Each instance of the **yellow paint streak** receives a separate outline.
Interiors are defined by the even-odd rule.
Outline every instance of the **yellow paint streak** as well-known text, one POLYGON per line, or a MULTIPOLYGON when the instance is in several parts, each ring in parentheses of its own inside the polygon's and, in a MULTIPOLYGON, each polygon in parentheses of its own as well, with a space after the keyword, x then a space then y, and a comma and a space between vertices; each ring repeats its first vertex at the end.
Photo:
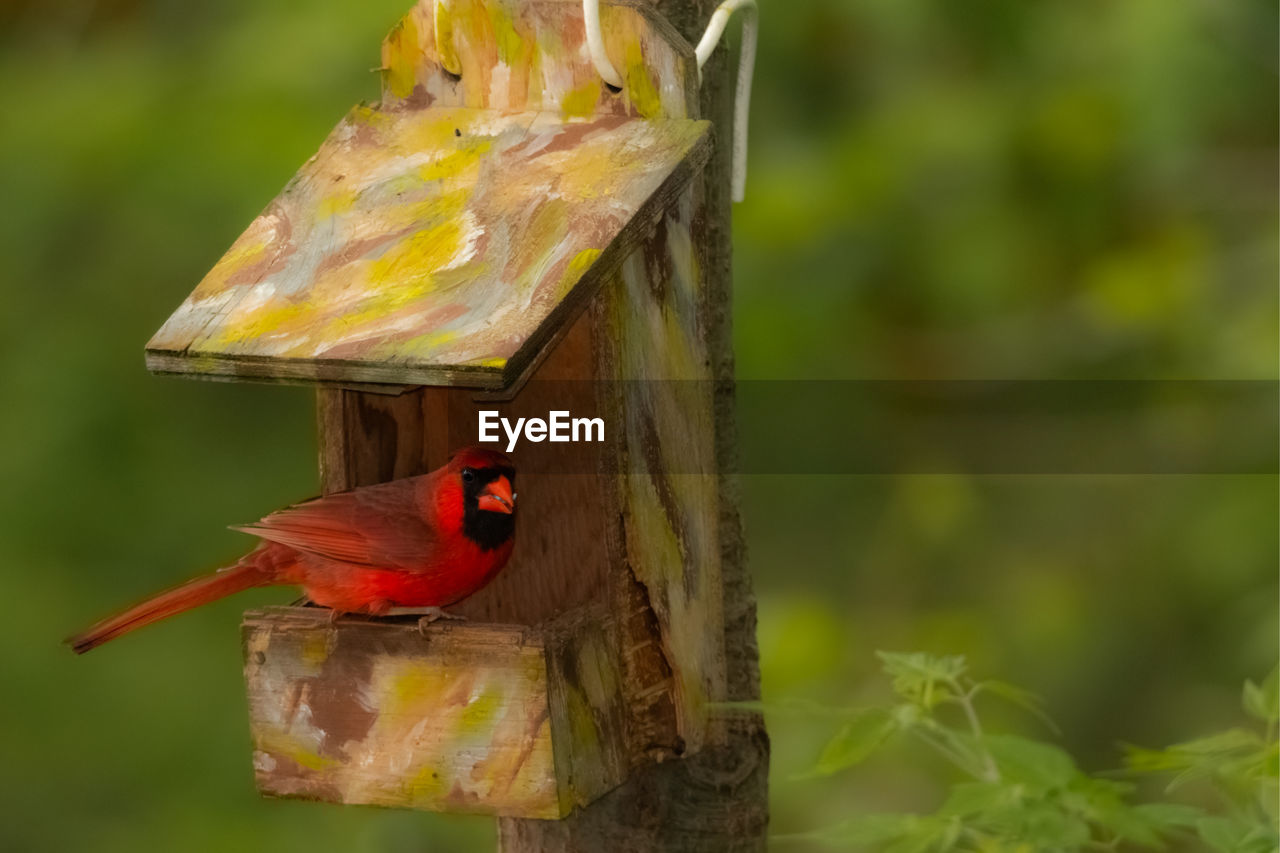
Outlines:
POLYGON ((435 181, 458 176, 466 170, 478 164, 483 157, 492 147, 492 139, 480 139, 464 144, 457 150, 447 154, 419 168, 418 175, 422 181, 435 181))
POLYGON ((317 288, 359 288, 361 295, 345 304, 342 311, 327 321, 317 332, 318 339, 339 344, 354 333, 367 334, 371 326, 435 290, 437 286, 436 271, 452 261, 464 245, 462 225, 456 220, 448 219, 438 224, 419 230, 390 248, 376 261, 359 261, 332 272, 317 288))
POLYGON ((350 112, 348 118, 353 124, 381 129, 390 127, 392 123, 392 116, 382 110, 366 105, 356 105, 350 112))
POLYGON ((572 90, 564 95, 561 102, 561 110, 564 118, 589 117, 594 113, 601 94, 601 82, 597 79, 593 78, 586 83, 572 90))
POLYGON ((301 661, 308 667, 317 668, 325 662, 329 655, 329 642, 330 638, 327 631, 319 631, 315 632, 308 632, 303 638, 300 651, 301 661))
POLYGON ((589 248, 578 252, 569 263, 556 289, 556 299, 563 299, 573 288, 601 254, 601 249, 589 248))
POLYGON ((630 165, 626 160, 626 155, 611 149, 608 145, 590 137, 581 141, 573 153, 573 167, 564 171, 559 177, 559 186, 562 197, 571 202, 593 199, 602 196, 608 196, 614 189, 620 170, 624 172, 630 165))
POLYGON ((346 190, 327 196, 321 200, 317 206, 316 219, 321 221, 345 212, 353 207, 358 196, 357 192, 346 190))
POLYGON ((460 734, 489 729, 494 724, 497 714, 505 705, 505 695, 499 687, 492 685, 487 685, 479 695, 470 700, 458 718, 460 734))
POLYGON ((429 763, 424 763, 406 784, 406 791, 413 802, 418 802, 430 805, 443 800, 449 789, 449 782, 442 778, 441 773, 442 767, 429 763))
POLYGON ((200 298, 222 292, 227 286, 228 280, 244 269, 260 261, 266 252, 273 244, 271 229, 267 228, 264 236, 253 235, 254 230, 260 230, 259 225, 264 219, 260 216, 251 226, 249 231, 245 232, 208 273, 192 293, 192 298, 200 298))
MULTIPOLYGON (((360 223, 363 227, 353 235, 353 240, 365 236, 401 232, 409 228, 419 229, 448 220, 461 220, 465 208, 470 197, 470 188, 464 188, 425 199, 399 204, 386 204, 377 211, 377 218, 360 223)), ((386 192, 416 192, 420 197, 423 186, 414 174, 406 178, 403 188, 389 185, 386 192)), ((350 283, 342 282, 339 286, 345 288, 350 283)))
MULTIPOLYGON (((447 220, 437 225, 418 231, 386 252, 372 264, 369 273, 369 282, 375 286, 394 285, 399 289, 411 284, 417 295, 430 291, 432 274, 452 260, 462 247, 462 228, 456 220, 447 220)), ((384 299, 403 305, 404 289, 397 292, 384 291, 381 295, 384 299)))
POLYGON ((561 33, 557 28, 545 27, 537 31, 537 53, 539 57, 544 55, 553 58, 563 56, 566 50, 561 33))
POLYGON ((388 674, 390 683, 383 682, 378 706, 380 711, 378 725, 395 720, 401 725, 412 726, 416 717, 428 710, 436 710, 439 700, 451 681, 449 673, 438 665, 410 660, 395 661, 394 670, 388 674))
POLYGON ((400 23, 388 36, 384 43, 384 82, 393 95, 399 98, 405 98, 412 94, 416 84, 416 68, 421 57, 418 28, 413 18, 411 14, 402 19, 400 23))
POLYGON ((660 96, 656 85, 650 75, 645 63, 639 39, 634 37, 627 44, 625 54, 625 68, 623 72, 630 101, 640 115, 645 118, 654 118, 661 114, 662 108, 660 96))
POLYGON ((524 42, 519 33, 516 29, 512 18, 499 2, 490 2, 488 6, 490 21, 492 27, 500 61, 508 65, 514 65, 526 51, 524 42))
POLYGON ((384 353, 388 354, 421 351, 429 354, 458 338, 458 333, 452 329, 420 335, 403 341, 391 341, 370 350, 369 359, 376 359, 382 357, 384 353))
POLYGON ((299 744, 286 733, 275 731, 260 733, 256 745, 257 749, 273 756, 285 759, 313 771, 321 771, 342 766, 342 762, 336 759, 320 755, 299 744))
POLYGON ((435 40, 439 54, 440 65, 448 72, 459 76, 462 72, 462 65, 454 44, 454 35, 452 17, 452 11, 447 3, 436 1, 434 5, 433 24, 435 28, 435 40))
POLYGON ((427 118, 403 122, 397 128, 396 137, 393 142, 394 147, 405 153, 416 154, 426 151, 448 151, 456 148, 479 145, 482 138, 471 137, 463 141, 458 134, 469 134, 469 126, 476 124, 476 117, 473 112, 432 110, 427 118))
POLYGON ((276 298, 253 311, 245 318, 237 318, 236 322, 225 324, 214 343, 219 346, 255 339, 280 331, 286 326, 301 325, 314 315, 316 305, 309 301, 293 302, 289 300, 276 298))
POLYGON ((574 754, 588 756, 598 756, 601 751, 599 735, 597 730, 591 705, 580 691, 566 684, 566 701, 574 754))

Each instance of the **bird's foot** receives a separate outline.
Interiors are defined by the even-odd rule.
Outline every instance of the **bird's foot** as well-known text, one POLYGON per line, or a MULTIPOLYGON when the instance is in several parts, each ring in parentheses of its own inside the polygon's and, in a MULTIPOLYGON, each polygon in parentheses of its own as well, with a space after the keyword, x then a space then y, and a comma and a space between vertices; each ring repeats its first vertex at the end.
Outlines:
POLYGON ((437 606, 429 606, 427 607, 392 607, 387 610, 384 615, 391 616, 420 616, 423 620, 434 621, 441 619, 461 621, 466 621, 467 617, 460 614, 449 613, 437 606))
POLYGON ((418 625, 419 632, 425 636, 427 628, 433 623, 440 620, 466 621, 467 617, 462 615, 449 613, 436 606, 428 607, 394 607, 389 609, 386 614, 390 616, 419 616, 418 625))

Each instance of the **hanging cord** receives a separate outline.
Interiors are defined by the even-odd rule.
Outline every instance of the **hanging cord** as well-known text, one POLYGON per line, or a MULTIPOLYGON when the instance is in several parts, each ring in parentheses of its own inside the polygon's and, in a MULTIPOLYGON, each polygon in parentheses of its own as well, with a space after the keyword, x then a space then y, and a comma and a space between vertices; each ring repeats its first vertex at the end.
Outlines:
POLYGON ((605 49, 599 14, 599 0, 583 0, 583 11, 587 42, 590 55, 597 71, 607 84, 616 89, 623 89, 624 81, 611 62, 605 49))
POLYGON ((739 11, 744 11, 735 101, 732 176, 732 199, 735 203, 743 201, 745 190, 749 107, 758 34, 758 8, 755 0, 725 0, 716 10, 695 50, 700 76, 703 67, 716 47, 733 13, 739 11))
MULTIPOLYGON (((745 12, 735 100, 732 176, 732 198, 735 203, 743 200, 745 189, 749 105, 758 33, 758 11, 756 0, 726 0, 717 7, 695 51, 700 78, 702 69, 718 44, 733 13, 741 10, 745 12)), ((599 0, 583 0, 583 11, 589 52, 597 71, 605 82, 617 89, 623 88, 623 80, 610 61, 605 50, 599 15, 599 0)))

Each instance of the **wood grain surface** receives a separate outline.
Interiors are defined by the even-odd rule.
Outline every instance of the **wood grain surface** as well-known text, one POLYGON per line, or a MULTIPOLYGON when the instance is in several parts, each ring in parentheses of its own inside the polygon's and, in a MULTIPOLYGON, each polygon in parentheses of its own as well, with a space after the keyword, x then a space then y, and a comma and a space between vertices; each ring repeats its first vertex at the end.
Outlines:
POLYGON ((147 345, 148 365, 155 371, 335 381, 503 387, 520 374, 636 244, 648 220, 689 180, 708 155, 707 125, 689 121, 648 122, 607 115, 568 123, 534 112, 504 113, 468 108, 386 109, 357 107, 342 121, 316 155, 244 233, 147 345))

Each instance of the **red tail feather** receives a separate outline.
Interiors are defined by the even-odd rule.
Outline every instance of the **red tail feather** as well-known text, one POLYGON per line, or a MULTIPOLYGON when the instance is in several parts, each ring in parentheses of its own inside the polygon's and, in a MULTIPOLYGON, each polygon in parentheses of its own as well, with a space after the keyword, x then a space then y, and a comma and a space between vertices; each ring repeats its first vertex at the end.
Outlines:
POLYGON ((243 563, 207 576, 200 577, 151 598, 116 616, 104 620, 66 641, 76 653, 81 654, 124 634, 168 617, 249 588, 272 583, 273 578, 256 566, 243 563))

